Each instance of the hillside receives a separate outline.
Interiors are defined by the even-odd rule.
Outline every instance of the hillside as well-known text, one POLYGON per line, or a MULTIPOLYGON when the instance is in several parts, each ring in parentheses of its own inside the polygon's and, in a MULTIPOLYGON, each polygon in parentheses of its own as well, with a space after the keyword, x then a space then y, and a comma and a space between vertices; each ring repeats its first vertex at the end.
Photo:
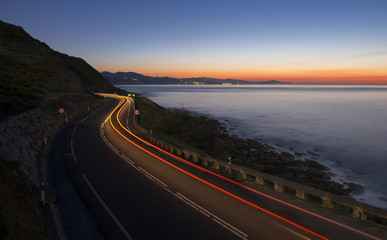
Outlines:
POLYGON ((115 85, 140 85, 147 84, 151 85, 152 84, 156 85, 163 84, 193 84, 197 83, 204 84, 289 84, 274 80, 255 82, 257 81, 248 81, 233 79, 221 79, 201 77, 202 78, 182 78, 160 77, 153 77, 147 76, 133 72, 123 72, 111 73, 106 71, 101 73, 105 78, 115 85))
POLYGON ((28 109, 37 106, 42 99, 70 94, 76 94, 94 91, 114 91, 114 87, 97 71, 84 61, 83 59, 66 55, 53 50, 44 43, 33 38, 20 27, 0 21, 0 100, 0 114, 5 115, 14 114, 28 109))
MULTIPOLYGON (((80 58, 72 57, 55 51, 45 44, 33 38, 20 27, 0 21, 0 133, 0 196, 0 239, 54 239, 54 227, 51 214, 47 205, 43 206, 40 201, 39 188, 40 182, 46 181, 42 170, 49 159, 43 156, 47 146, 44 140, 53 139, 58 130, 64 126, 66 122, 103 104, 104 100, 93 95, 91 91, 120 92, 97 71, 80 58), (67 110, 60 118, 58 112, 59 106, 67 110)), ((48 187, 51 182, 46 182, 48 187)))

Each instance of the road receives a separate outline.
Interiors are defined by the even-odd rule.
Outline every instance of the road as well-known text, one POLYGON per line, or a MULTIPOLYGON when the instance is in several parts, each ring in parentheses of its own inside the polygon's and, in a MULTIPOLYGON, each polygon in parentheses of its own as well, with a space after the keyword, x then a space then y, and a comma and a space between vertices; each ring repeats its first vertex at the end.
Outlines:
POLYGON ((69 132, 62 147, 63 154, 67 156, 64 160, 69 176, 96 221, 106 239, 352 239, 379 239, 371 235, 334 221, 267 196, 254 189, 175 157, 142 141, 130 132, 133 103, 129 98, 116 98, 110 104, 79 121, 69 132))

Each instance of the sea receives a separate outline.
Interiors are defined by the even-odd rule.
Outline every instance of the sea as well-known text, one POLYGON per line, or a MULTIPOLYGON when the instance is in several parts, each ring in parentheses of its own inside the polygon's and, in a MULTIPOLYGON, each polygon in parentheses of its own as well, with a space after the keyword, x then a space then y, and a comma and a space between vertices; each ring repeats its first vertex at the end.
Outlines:
POLYGON ((304 153, 299 159, 313 159, 330 168, 332 179, 343 184, 354 183, 362 185, 366 191, 352 195, 356 200, 387 209, 387 85, 119 85, 118 87, 147 97, 161 106, 168 108, 183 108, 196 114, 214 118, 226 125, 230 132, 244 138, 252 138, 273 146, 282 151, 287 151, 291 153, 304 153))

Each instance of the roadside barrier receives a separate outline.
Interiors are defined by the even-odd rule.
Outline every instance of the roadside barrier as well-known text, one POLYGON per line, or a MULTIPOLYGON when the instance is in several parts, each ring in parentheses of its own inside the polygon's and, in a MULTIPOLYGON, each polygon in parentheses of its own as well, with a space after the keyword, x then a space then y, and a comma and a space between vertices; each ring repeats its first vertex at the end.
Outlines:
POLYGON ((196 153, 196 152, 178 147, 159 138, 153 135, 148 131, 140 126, 136 121, 133 121, 133 127, 142 135, 143 139, 179 157, 203 167, 209 168, 222 173, 230 175, 242 181, 245 181, 268 187, 278 192, 289 194, 304 200, 312 202, 321 206, 363 221, 368 221, 382 225, 387 226, 387 210, 375 207, 367 204, 361 203, 349 198, 344 197, 297 183, 278 177, 251 169, 233 164, 226 161, 222 161, 203 154, 196 153))

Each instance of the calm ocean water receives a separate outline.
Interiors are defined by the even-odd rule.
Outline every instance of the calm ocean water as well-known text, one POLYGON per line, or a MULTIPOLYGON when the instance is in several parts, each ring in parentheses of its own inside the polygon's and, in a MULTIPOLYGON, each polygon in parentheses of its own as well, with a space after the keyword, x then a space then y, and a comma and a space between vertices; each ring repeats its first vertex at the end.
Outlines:
POLYGON ((209 116, 224 122, 231 131, 241 137, 248 138, 254 138, 290 152, 300 152, 305 153, 304 158, 312 158, 331 168, 335 180, 342 183, 351 182, 359 184, 365 187, 365 193, 354 196, 359 200, 380 207, 387 208, 387 182, 386 178, 387 166, 387 86, 357 86, 347 85, 343 86, 309 85, 268 85, 214 86, 209 85, 193 86, 170 85, 168 86, 118 86, 129 91, 141 93, 164 107, 183 107, 198 114, 209 116))

